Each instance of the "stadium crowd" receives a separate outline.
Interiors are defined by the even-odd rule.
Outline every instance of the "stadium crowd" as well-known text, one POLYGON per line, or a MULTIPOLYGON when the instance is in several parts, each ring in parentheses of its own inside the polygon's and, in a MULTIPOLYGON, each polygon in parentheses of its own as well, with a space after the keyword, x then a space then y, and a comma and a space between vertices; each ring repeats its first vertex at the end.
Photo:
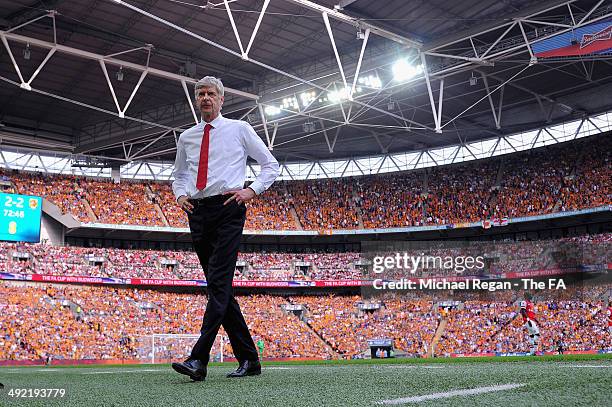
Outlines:
MULTIPOLYGON (((455 245, 448 242, 429 242, 427 246, 396 250, 404 255, 422 258, 422 263, 416 271, 403 268, 385 269, 382 278, 442 277, 501 275, 519 272, 549 270, 572 272, 585 265, 590 267, 608 264, 612 232, 594 235, 537 241, 512 242, 485 241, 459 242, 455 245), (483 267, 478 267, 475 261, 469 269, 463 262, 446 263, 446 259, 478 258, 480 255, 483 267)), ((38 244, 0 242, 0 271, 14 273, 126 278, 154 278, 188 280, 205 278, 195 252, 163 250, 130 250, 111 248, 92 248, 38 244)), ((249 252, 239 253, 234 279, 256 281, 285 280, 364 280, 381 278, 368 263, 373 257, 394 256, 395 252, 379 252, 366 248, 364 253, 350 252, 325 253, 249 252)))
POLYGON ((499 166, 499 160, 489 159, 475 165, 468 163, 450 167, 437 167, 432 170, 428 180, 428 197, 426 205, 426 211, 427 215, 426 224, 454 224, 464 222, 479 222, 484 219, 490 219, 492 214, 490 203, 492 195, 491 190, 494 186, 499 166))
POLYGON ((433 310, 433 304, 429 301, 422 301, 401 299, 393 299, 385 301, 378 310, 370 311, 358 307, 360 297, 356 296, 342 297, 332 296, 301 296, 292 298, 291 302, 305 305, 308 310, 308 324, 340 354, 350 358, 360 357, 367 349, 367 340, 379 338, 392 339, 397 350, 412 355, 425 355, 436 329, 436 320, 433 310))
POLYGON ((151 183, 150 186, 153 196, 153 202, 157 203, 160 206, 169 226, 185 228, 188 227, 188 219, 186 213, 178 206, 170 184, 166 183, 151 183))
POLYGON ((328 180, 310 180, 288 183, 288 198, 293 204, 300 217, 300 221, 303 228, 312 230, 353 229, 359 228, 359 219, 354 200, 354 189, 352 184, 342 179, 332 179, 328 180))
POLYGON ((575 210, 587 207, 595 207, 603 205, 610 204, 612 193, 610 184, 610 180, 612 176, 611 167, 610 145, 601 145, 597 144, 588 144, 584 146, 581 159, 578 164, 574 173, 564 179, 564 184, 561 193, 561 201, 560 210, 564 211, 571 210, 575 210), (602 154, 601 148, 605 148, 608 153, 602 154))
MULTIPOLYGON (((564 351, 595 351, 603 349, 612 349, 612 333, 608 328, 608 318, 605 307, 611 302, 612 288, 609 284, 591 285, 578 284, 560 292, 554 290, 540 291, 540 300, 534 302, 535 318, 540 330, 539 352, 558 352, 560 344, 564 351)), ((493 300, 473 300, 463 301, 461 306, 450 310, 446 316, 447 324, 435 350, 436 355, 445 356, 452 354, 507 352, 529 352, 530 346, 528 335, 523 319, 519 314, 519 303, 522 298, 510 297, 511 291, 499 295, 493 300)))
MULTIPOLYGON (((427 297, 415 298, 388 297, 367 302, 357 296, 327 295, 286 297, 269 295, 250 295, 237 297, 256 342, 262 340, 265 345, 264 358, 360 358, 369 354, 368 339, 392 339, 397 355, 422 357, 429 355, 432 345, 436 356, 463 353, 524 352, 529 346, 515 302, 503 295, 500 301, 469 300, 455 302, 464 306, 441 312, 437 301, 427 297), (285 309, 288 305, 301 306, 302 312, 299 316, 285 309), (441 335, 436 346, 434 336, 441 325, 441 335), (447 319, 446 327, 439 324, 440 319, 447 319)), ((0 287, 0 360, 38 360, 51 356, 55 359, 134 359, 149 362, 153 355, 151 334, 196 335, 206 306, 206 296, 198 293, 180 293, 143 289, 21 283, 3 283, 0 287)), ((555 352, 561 339, 565 350, 576 351, 612 349, 612 342, 602 294, 610 292, 610 286, 603 286, 581 299, 569 289, 566 298, 546 299, 536 302, 536 315, 541 324, 542 342, 540 350, 555 352)), ((186 358, 194 337, 175 339, 157 339, 156 361, 186 358)), ((226 339, 223 346, 225 357, 231 353, 231 346, 226 339)))
MULTIPOLYGON (((0 297, 4 300, 0 304, 0 359, 31 359, 44 358, 48 354, 60 359, 108 359, 139 358, 151 360, 151 334, 197 334, 206 305, 206 296, 197 294, 181 294, 148 290, 95 287, 50 286, 22 287, 5 285, 0 287, 0 297)), ((266 354, 272 357, 303 357, 330 358, 334 353, 329 345, 324 342, 306 325, 293 315, 284 312, 280 305, 287 302, 281 297, 256 295, 238 298, 254 337, 264 339, 266 354)), ((231 344, 225 346, 226 352, 231 352, 231 344)), ((185 353, 173 358, 186 358, 185 353)))
MULTIPOLYGON (((429 225, 455 225, 459 223, 544 214, 612 204, 612 194, 609 181, 612 177, 611 154, 609 136, 604 135, 483 160, 400 173, 382 175, 299 181, 279 181, 261 197, 249 202, 246 230, 316 230, 399 227, 429 225)), ((169 183, 126 181, 116 185, 113 181, 82 177, 1 170, 0 174, 13 182, 19 193, 43 196, 58 205, 63 212, 71 213, 81 221, 152 226, 187 227, 187 218, 177 206, 169 183)))
POLYGON ((360 209, 365 229, 379 228, 421 226, 424 224, 425 204, 426 200, 422 193, 422 172, 409 172, 400 174, 386 174, 378 177, 362 178, 356 178, 357 197, 356 204, 360 209))
POLYGON ((87 197, 90 205, 97 218, 99 223, 122 224, 130 224, 148 226, 163 226, 161 211, 157 211, 145 184, 138 182, 127 182, 115 183, 109 180, 104 181, 88 179, 86 183, 87 197))
MULTIPOLYGON (((278 182, 261 198, 250 202, 246 229, 286 230, 291 229, 322 230, 458 224, 492 218, 529 216, 612 204, 609 138, 603 136, 485 160, 404 173, 325 180, 278 182)), ((456 353, 521 352, 529 349, 526 333, 517 314, 516 298, 499 298, 489 301, 468 297, 459 306, 441 311, 433 299, 386 298, 373 308, 364 308, 359 296, 292 296, 251 295, 238 298, 254 336, 265 341, 267 357, 354 358, 367 354, 367 339, 392 338, 397 351, 421 357, 433 350, 437 356, 456 353), (301 318, 282 309, 291 304, 305 307, 301 318)), ((0 287, 0 359, 34 359, 52 355, 56 358, 79 359, 151 358, 149 339, 151 334, 196 334, 206 305, 206 296, 145 289, 43 285, 4 282, 0 287)), ((187 217, 177 207, 169 183, 123 181, 119 183, 91 178, 0 170, 3 181, 12 183, 16 192, 44 197, 83 222, 160 226, 187 227, 187 217)), ((51 275, 132 278, 203 279, 203 272, 193 252, 133 250, 54 246, 46 244, 0 243, 0 272, 51 275)), ((478 242, 469 250, 487 254, 487 273, 495 275, 506 273, 609 263, 609 245, 612 234, 559 239, 546 242, 478 242)), ((561 342, 567 350, 612 349, 605 311, 609 293, 595 292, 581 297, 574 292, 559 298, 539 298, 535 303, 542 331, 541 350, 554 350, 561 342)), ((338 280, 362 278, 359 253, 240 253, 234 277, 241 280, 338 280)), ((188 339, 162 345, 168 357, 183 358, 190 347, 188 339)), ((466 253, 464 248, 431 247, 431 256, 455 256, 466 253)), ((416 276, 446 276, 454 274, 435 265, 418 272, 416 276)), ((224 344, 226 353, 232 346, 224 344)))
POLYGON ((0 169, 1 174, 11 180, 16 187, 16 193, 38 196, 44 197, 58 206, 62 213, 70 213, 82 222, 91 222, 91 217, 86 206, 87 195, 85 186, 83 184, 87 179, 68 175, 49 175, 42 173, 37 173, 10 171, 4 169, 0 169))
MULTIPOLYGON (((195 252, 182 251, 130 250, 110 248, 90 248, 41 244, 17 243, 0 242, 0 271, 15 273, 127 278, 201 279, 205 279, 195 252)), ((237 279, 254 280, 327 280, 360 279, 362 271, 354 265, 359 258, 359 253, 347 252, 345 253, 239 253, 236 274, 237 279)))

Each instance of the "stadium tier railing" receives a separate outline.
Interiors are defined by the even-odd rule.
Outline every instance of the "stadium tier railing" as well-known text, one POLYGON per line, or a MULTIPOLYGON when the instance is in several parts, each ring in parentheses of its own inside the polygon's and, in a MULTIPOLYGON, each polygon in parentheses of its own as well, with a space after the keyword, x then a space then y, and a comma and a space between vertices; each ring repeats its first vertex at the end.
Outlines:
MULTIPOLYGON (((440 231, 452 229, 502 227, 514 224, 564 218, 575 216, 599 213, 612 212, 612 205, 605 205, 597 207, 539 215, 512 218, 496 219, 484 219, 479 222, 466 222, 437 225, 401 227, 362 229, 335 229, 313 230, 253 230, 245 229, 243 235, 288 236, 346 235, 358 235, 425 232, 430 231, 440 231)), ((189 228, 131 225, 95 223, 85 223, 81 222, 79 227, 87 229, 106 229, 130 231, 159 232, 179 234, 190 233, 189 228)))

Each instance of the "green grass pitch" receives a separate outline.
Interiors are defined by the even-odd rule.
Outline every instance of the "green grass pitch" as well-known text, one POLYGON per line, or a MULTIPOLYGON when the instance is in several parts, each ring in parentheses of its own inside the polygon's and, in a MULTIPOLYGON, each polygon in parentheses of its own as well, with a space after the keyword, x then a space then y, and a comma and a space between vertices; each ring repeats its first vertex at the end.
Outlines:
POLYGON ((0 367, 0 406, 67 406, 283 406, 378 406, 382 400, 394 400, 401 405, 452 406, 612 406, 612 356, 583 356, 456 359, 386 360, 376 361, 294 363, 265 363, 262 376, 239 379, 226 379, 225 374, 234 368, 235 364, 211 365, 205 382, 191 382, 187 377, 177 374, 167 365, 142 365, 63 367, 0 367), (65 398, 48 399, 24 397, 19 398, 9 397, 10 389, 65 388, 65 398), (481 394, 460 394, 471 389, 483 390, 481 394), (428 396, 434 399, 415 399, 419 396, 428 396))

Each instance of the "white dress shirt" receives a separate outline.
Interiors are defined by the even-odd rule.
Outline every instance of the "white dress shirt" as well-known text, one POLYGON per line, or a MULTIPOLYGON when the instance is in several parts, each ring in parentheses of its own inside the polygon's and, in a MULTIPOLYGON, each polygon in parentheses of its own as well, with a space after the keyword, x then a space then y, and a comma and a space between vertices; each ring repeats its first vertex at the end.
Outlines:
POLYGON ((247 155, 253 157, 262 169, 255 181, 249 186, 258 195, 270 187, 279 174, 279 166, 277 161, 251 126, 246 121, 227 119, 220 115, 209 123, 214 127, 210 130, 207 180, 206 186, 202 191, 196 188, 201 145, 206 122, 202 121, 182 133, 178 140, 174 172, 175 179, 172 185, 173 191, 177 199, 181 196, 186 195, 195 198, 200 198, 223 194, 228 190, 243 189, 246 176, 247 155))

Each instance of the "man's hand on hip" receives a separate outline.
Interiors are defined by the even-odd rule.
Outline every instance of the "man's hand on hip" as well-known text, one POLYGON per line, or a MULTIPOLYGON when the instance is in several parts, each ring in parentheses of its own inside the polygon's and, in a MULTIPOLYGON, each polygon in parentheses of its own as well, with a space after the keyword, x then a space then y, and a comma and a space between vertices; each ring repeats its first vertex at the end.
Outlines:
POLYGON ((224 195, 231 195, 224 203, 225 206, 233 200, 237 200, 236 201, 239 205, 249 201, 249 200, 253 199, 256 195, 253 189, 249 188, 237 190, 230 190, 225 192, 224 195))
POLYGON ((190 201, 189 203, 189 196, 185 195, 182 195, 182 196, 178 198, 177 202, 181 208, 182 209, 187 212, 187 213, 192 214, 192 210, 194 209, 193 203, 192 205, 190 201))

